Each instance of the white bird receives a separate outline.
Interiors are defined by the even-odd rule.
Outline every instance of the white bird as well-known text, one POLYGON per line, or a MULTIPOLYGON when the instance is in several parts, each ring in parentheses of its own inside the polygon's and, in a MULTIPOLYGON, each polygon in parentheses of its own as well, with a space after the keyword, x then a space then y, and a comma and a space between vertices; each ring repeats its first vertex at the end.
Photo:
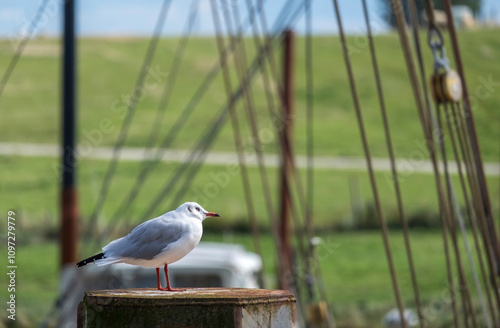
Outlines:
POLYGON ((203 231, 202 222, 208 217, 221 217, 216 213, 207 211, 195 202, 186 202, 173 211, 168 212, 158 217, 145 222, 136 227, 126 236, 115 240, 102 248, 103 252, 76 263, 78 267, 94 262, 98 265, 103 265, 115 263, 125 263, 156 268, 158 290, 173 291, 183 291, 171 288, 168 273, 168 265, 179 260, 189 253, 200 241, 203 231), (167 287, 163 288, 160 282, 160 269, 163 265, 166 277, 167 287))

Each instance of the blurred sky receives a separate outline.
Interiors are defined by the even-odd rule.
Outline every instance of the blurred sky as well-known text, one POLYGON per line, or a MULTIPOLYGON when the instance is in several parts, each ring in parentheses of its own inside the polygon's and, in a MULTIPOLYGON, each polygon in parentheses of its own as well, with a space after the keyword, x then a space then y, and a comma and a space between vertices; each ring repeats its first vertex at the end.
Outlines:
MULTIPOLYGON (((152 33, 158 12, 163 0, 149 0, 145 1, 135 0, 78 0, 77 29, 78 34, 84 36, 120 36, 131 35, 146 36, 152 33)), ((38 7, 42 0, 0 1, 0 37, 14 38, 22 36, 23 31, 26 31, 38 7)), ((331 0, 313 0, 313 34, 329 34, 336 33, 337 29, 331 0)), ((346 31, 350 33, 364 33, 364 23, 361 5, 361 1, 345 0, 339 0, 343 21, 346 31)), ((36 35, 59 35, 61 28, 61 7, 64 0, 49 0, 49 4, 40 22, 36 35)), ((172 0, 164 32, 167 35, 177 35, 181 33, 189 12, 191 1, 183 0, 172 0)), ((195 24, 194 33, 201 35, 210 35, 213 31, 209 0, 200 0, 199 15, 195 24)), ((372 27, 374 31, 379 33, 387 30, 387 26, 380 17, 382 11, 379 4, 380 0, 367 0, 372 19, 372 27)), ((500 21, 500 0, 483 0, 481 17, 500 21)), ((265 8, 270 24, 273 22, 286 0, 267 0, 265 8)), ((242 16, 246 11, 246 0, 216 0, 219 4, 235 2, 242 11, 242 16)), ((304 31, 304 20, 299 20, 294 28, 299 34, 304 31)))

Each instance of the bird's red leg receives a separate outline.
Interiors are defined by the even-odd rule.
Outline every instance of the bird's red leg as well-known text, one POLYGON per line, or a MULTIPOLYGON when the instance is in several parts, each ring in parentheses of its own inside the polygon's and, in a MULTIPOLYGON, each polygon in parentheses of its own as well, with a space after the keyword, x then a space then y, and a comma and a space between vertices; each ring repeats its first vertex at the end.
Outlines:
POLYGON ((168 266, 169 265, 165 264, 164 268, 166 279, 167 285, 167 289, 170 290, 171 288, 169 280, 168 270, 168 266))
POLYGON ((168 270, 168 266, 169 265, 165 264, 164 269, 167 283, 167 287, 161 290, 174 291, 172 292, 179 291, 185 291, 185 289, 177 289, 171 288, 169 280, 168 270))
POLYGON ((159 290, 163 290, 161 286, 160 273, 160 268, 156 268, 157 280, 157 289, 159 290))

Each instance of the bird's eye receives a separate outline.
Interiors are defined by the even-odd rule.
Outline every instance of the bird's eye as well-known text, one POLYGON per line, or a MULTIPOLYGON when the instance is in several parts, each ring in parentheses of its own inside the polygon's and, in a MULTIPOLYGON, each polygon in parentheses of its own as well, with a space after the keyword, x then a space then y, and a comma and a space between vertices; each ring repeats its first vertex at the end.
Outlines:
POLYGON ((198 207, 195 208, 197 209, 195 210, 200 211, 200 208, 198 207))

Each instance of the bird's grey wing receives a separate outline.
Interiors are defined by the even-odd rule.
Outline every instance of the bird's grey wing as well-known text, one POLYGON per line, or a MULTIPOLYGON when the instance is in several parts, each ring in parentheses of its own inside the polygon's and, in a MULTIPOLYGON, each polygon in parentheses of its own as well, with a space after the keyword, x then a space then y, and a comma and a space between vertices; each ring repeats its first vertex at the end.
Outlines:
POLYGON ((103 248, 107 257, 125 257, 129 258, 150 260, 160 253, 167 245, 176 241, 181 238, 188 226, 181 221, 158 218, 145 222, 137 227, 128 235, 112 242, 103 248))

